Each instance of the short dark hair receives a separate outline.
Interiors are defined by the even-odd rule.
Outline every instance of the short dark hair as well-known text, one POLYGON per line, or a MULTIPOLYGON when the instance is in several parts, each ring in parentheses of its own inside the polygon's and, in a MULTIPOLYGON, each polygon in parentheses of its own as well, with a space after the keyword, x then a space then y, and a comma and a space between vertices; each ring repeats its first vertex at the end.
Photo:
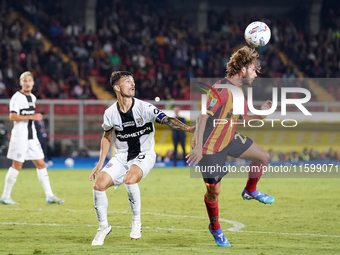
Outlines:
POLYGON ((132 73, 131 73, 127 71, 116 71, 112 72, 112 73, 110 77, 110 83, 112 87, 123 77, 126 76, 131 76, 133 77, 132 73))

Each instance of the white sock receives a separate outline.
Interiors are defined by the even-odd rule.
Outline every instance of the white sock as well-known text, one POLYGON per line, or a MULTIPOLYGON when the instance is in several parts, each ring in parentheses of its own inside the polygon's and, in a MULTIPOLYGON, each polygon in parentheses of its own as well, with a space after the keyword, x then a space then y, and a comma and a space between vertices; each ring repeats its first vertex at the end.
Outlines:
POLYGON ((107 214, 108 200, 106 195, 106 191, 101 191, 93 190, 94 206, 96 213, 97 219, 99 223, 99 227, 100 229, 104 229, 108 227, 107 214))
POLYGON ((43 188, 46 195, 46 198, 54 196, 50 185, 49 178, 46 168, 42 168, 44 169, 37 169, 37 172, 38 178, 43 188))
POLYGON ((141 221, 140 210, 141 212, 141 203, 140 190, 137 182, 134 184, 125 184, 128 194, 128 198, 130 203, 131 210, 133 215, 132 217, 132 221, 141 221))
POLYGON ((11 167, 10 167, 6 175, 5 180, 5 184, 2 196, 1 195, 1 199, 9 199, 11 194, 12 189, 17 179, 17 177, 19 173, 19 171, 11 167))

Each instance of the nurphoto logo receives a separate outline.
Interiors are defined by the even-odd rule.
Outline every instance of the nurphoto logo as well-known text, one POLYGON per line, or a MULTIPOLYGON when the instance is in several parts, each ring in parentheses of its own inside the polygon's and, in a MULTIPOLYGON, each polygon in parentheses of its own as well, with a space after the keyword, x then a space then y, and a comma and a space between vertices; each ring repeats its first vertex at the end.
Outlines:
MULTIPOLYGON (((243 115, 245 112, 244 105, 245 105, 243 92, 239 88, 234 85, 221 84, 217 84, 213 87, 202 83, 199 83, 209 88, 212 92, 208 91, 205 89, 200 89, 208 93, 201 95, 201 114, 206 116, 207 112, 207 94, 212 97, 211 106, 213 107, 217 102, 215 98, 211 93, 214 93, 222 106, 222 102, 220 98, 216 89, 228 89, 231 91, 233 102, 233 115, 243 115)), ((305 115, 313 115, 302 105, 308 102, 311 98, 311 94, 309 90, 303 88, 281 87, 281 116, 287 115, 287 105, 294 105, 305 115), (288 93, 299 93, 305 96, 302 98, 297 98, 291 99, 286 97, 288 93)), ((247 105, 251 113, 255 115, 263 115, 267 116, 275 112, 277 108, 278 104, 278 88, 274 87, 272 89, 272 105, 270 109, 262 110, 255 109, 253 103, 253 90, 252 86, 247 88, 248 96, 247 101, 247 105)), ((245 121, 244 119, 244 123, 234 123, 231 118, 230 120, 224 119, 214 119, 214 125, 227 124, 230 122, 231 125, 241 124, 246 125, 245 121)), ((297 120, 291 119, 285 119, 280 121, 283 127, 294 127, 298 124, 297 120), (288 125, 287 122, 294 122, 294 125, 288 125)), ((264 121, 260 119, 251 119, 247 124, 251 127, 260 127, 264 125, 264 121), (259 122, 256 126, 251 124, 259 122)), ((279 119, 266 119, 267 122, 271 122, 273 128, 275 121, 279 121, 279 119)))

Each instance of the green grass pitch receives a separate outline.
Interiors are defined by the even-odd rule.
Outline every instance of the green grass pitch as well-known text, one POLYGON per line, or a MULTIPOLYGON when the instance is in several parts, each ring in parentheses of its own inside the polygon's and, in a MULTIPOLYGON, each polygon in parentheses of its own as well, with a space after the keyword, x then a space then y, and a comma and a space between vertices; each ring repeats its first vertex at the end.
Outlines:
MULTIPOLYGON (((110 188, 107 192, 109 201, 108 216, 109 223, 113 226, 111 234, 105 239, 105 245, 98 247, 91 247, 91 242, 97 230, 97 223, 92 200, 92 183, 88 180, 91 170, 49 170, 50 179, 53 191, 67 202, 62 205, 46 205, 44 193, 34 170, 22 170, 12 192, 12 198, 21 204, 16 206, 0 205, 0 254, 173 254, 333 254, 340 254, 340 190, 339 179, 285 179, 263 178, 258 185, 260 191, 273 195, 277 201, 271 205, 265 205, 255 201, 243 201, 241 195, 246 179, 224 177, 221 187, 221 194, 219 198, 220 218, 221 226, 233 247, 227 248, 218 248, 208 230, 208 221, 203 200, 205 185, 201 179, 190 178, 189 168, 166 168, 162 169, 153 169, 147 177, 140 182, 142 201, 142 219, 143 235, 141 239, 136 241, 129 238, 131 214, 125 187, 121 186, 116 190, 110 188)), ((6 170, 0 170, 0 188, 2 193, 6 170)))

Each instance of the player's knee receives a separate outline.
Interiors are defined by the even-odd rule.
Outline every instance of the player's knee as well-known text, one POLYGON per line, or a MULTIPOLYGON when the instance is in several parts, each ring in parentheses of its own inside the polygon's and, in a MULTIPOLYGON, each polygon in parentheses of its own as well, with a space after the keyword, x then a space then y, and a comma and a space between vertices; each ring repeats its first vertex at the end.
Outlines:
POLYGON ((215 186, 210 186, 208 187, 207 188, 207 193, 206 195, 207 197, 212 199, 215 200, 217 199, 220 193, 220 189, 215 186))
POLYGON ((93 189, 99 191, 104 191, 108 188, 104 185, 101 184, 103 183, 97 182, 99 183, 95 182, 93 186, 93 189))
POLYGON ((260 163, 265 164, 269 161, 270 158, 270 155, 266 150, 263 154, 263 158, 262 161, 264 161, 260 163))
POLYGON ((46 167, 45 163, 41 164, 37 164, 36 166, 38 169, 42 169, 46 168, 46 167))
POLYGON ((264 164, 268 163, 268 162, 270 158, 270 156, 268 152, 263 150, 263 151, 259 157, 255 160, 252 160, 256 163, 260 164, 264 164))
POLYGON ((128 178, 125 178, 124 183, 128 185, 129 185, 137 183, 137 180, 134 178, 130 178, 132 177, 128 178))

